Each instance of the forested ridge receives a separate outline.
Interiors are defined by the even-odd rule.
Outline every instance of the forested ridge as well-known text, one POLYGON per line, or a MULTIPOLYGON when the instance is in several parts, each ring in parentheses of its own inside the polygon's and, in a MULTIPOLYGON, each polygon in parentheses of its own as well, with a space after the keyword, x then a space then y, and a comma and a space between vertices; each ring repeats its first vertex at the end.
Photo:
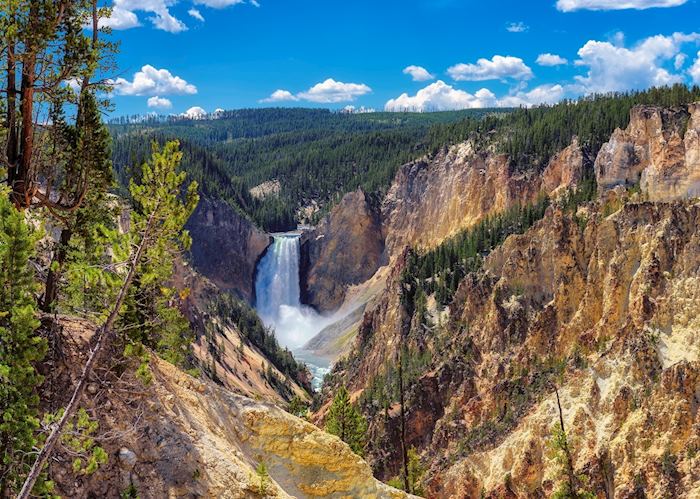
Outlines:
POLYGON ((452 123, 466 118, 475 119, 495 112, 491 110, 473 110, 437 113, 381 113, 347 114, 315 109, 250 109, 222 113, 219 118, 208 120, 181 120, 110 125, 114 140, 114 163, 121 185, 125 185, 131 174, 127 165, 139 164, 146 156, 152 140, 180 139, 185 154, 183 166, 191 176, 199 181, 205 194, 222 198, 249 216, 260 226, 271 231, 288 229, 296 226, 298 209, 314 201, 327 209, 345 193, 360 187, 370 192, 381 191, 388 186, 397 168, 402 164, 426 153, 429 149, 429 134, 431 126, 442 123, 452 123), (252 198, 248 189, 268 180, 278 180, 282 186, 279 197, 271 196, 261 200, 252 198))
POLYGON ((180 139, 185 155, 183 165, 190 175, 199 181, 206 195, 222 198, 267 230, 275 231, 293 228, 299 220, 297 210, 314 202, 321 206, 315 221, 346 193, 361 187, 366 191, 382 193, 386 190, 400 165, 425 155, 433 155, 445 147, 470 139, 480 147, 492 146, 495 150, 510 155, 512 168, 517 170, 542 169, 553 155, 571 143, 575 135, 590 154, 594 156, 615 129, 627 127, 631 107, 640 104, 674 107, 700 99, 700 88, 676 85, 637 92, 596 95, 528 109, 490 109, 435 113, 380 113, 346 114, 316 109, 247 109, 218 113, 216 119, 201 120, 169 119, 130 123, 117 119, 110 125, 114 141, 114 165, 122 186, 131 174, 127 165, 139 164, 147 155, 151 140, 180 139), (248 190, 268 180, 278 180, 281 186, 280 194, 255 200, 248 190))

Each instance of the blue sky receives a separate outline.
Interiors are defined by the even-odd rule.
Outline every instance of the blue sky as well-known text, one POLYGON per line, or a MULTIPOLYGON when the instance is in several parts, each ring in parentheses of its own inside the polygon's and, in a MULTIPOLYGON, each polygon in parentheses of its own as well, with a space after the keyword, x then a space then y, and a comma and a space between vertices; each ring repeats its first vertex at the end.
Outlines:
POLYGON ((112 18, 103 21, 114 27, 112 37, 121 43, 116 74, 110 75, 116 83, 114 98, 116 115, 151 112, 180 114, 194 107, 207 110, 268 106, 344 107, 431 110, 494 106, 532 105, 595 92, 635 89, 676 82, 700 83, 700 0, 488 0, 356 0, 352 1, 286 0, 115 0, 112 18))

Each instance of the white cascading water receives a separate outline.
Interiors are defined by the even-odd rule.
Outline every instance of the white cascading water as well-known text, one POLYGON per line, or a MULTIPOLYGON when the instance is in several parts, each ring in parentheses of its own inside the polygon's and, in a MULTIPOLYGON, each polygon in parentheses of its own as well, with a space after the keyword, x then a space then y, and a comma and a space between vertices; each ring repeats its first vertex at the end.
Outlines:
POLYGON ((319 386, 323 376, 328 369, 301 348, 322 329, 334 321, 320 315, 312 308, 301 303, 300 298, 299 268, 300 248, 300 236, 296 234, 281 234, 274 236, 274 241, 258 265, 256 281, 256 308, 264 324, 272 328, 279 343, 293 351, 298 358, 306 361, 314 376, 314 386, 319 386))

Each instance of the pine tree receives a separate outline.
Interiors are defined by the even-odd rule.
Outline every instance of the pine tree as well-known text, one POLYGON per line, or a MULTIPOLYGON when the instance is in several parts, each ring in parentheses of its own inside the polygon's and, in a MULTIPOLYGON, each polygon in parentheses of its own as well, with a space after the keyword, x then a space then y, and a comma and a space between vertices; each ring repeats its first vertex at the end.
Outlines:
POLYGON ((31 464, 30 453, 37 443, 36 431, 39 427, 37 387, 43 382, 34 365, 44 357, 47 343, 35 332, 40 323, 36 318, 33 275, 29 263, 35 241, 21 214, 11 204, 7 196, 3 192, 0 196, 0 414, 0 498, 17 492, 31 464))
MULTIPOLYGON (((191 242, 189 234, 181 229, 196 206, 199 198, 196 193, 197 183, 193 182, 190 186, 184 203, 174 198, 178 203, 157 208, 170 215, 168 219, 162 219, 165 228, 172 231, 146 250, 137 271, 121 324, 128 333, 126 338, 129 353, 140 354, 144 345, 154 349, 165 359, 175 364, 183 364, 187 356, 188 347, 193 339, 189 324, 177 307, 179 296, 175 289, 166 285, 172 278, 175 260, 184 250, 189 249, 191 242)), ((179 171, 182 154, 177 141, 171 141, 161 148, 157 143, 153 143, 153 153, 151 161, 143 165, 141 171, 141 184, 132 183, 130 189, 135 208, 132 215, 137 226, 145 220, 145 216, 153 211, 153 197, 161 189, 173 189, 182 185, 186 174, 179 171)))
POLYGON ((327 417, 326 426, 326 431, 337 436, 342 440, 348 444, 355 453, 361 456, 364 454, 367 426, 367 422, 355 405, 350 402, 348 391, 344 385, 339 388, 335 396, 327 417))

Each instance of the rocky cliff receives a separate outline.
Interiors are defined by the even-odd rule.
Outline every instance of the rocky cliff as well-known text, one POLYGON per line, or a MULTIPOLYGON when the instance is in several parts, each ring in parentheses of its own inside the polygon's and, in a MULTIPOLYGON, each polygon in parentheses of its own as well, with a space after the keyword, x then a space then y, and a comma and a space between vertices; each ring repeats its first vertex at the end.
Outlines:
MULTIPOLYGON (((268 497, 329 498, 357 497, 376 498, 401 498, 407 495, 376 481, 367 464, 338 439, 274 406, 236 395, 209 382, 195 379, 163 361, 151 358, 152 383, 145 385, 126 370, 119 377, 99 369, 88 389, 83 407, 100 422, 96 438, 109 454, 108 462, 91 475, 77 475, 70 469, 75 455, 63 447, 49 467, 49 474, 56 484, 56 492, 65 497, 96 497, 113 498, 138 496, 144 499, 171 497, 244 498, 268 497), (261 479, 255 468, 262 462, 266 464, 269 474, 261 490, 261 479)), ((87 322, 64 318, 61 323, 65 337, 61 355, 53 360, 45 388, 48 392, 43 400, 53 409, 65 403, 66 389, 78 375, 94 327, 87 322)))
POLYGON ((373 199, 361 190, 344 195, 340 203, 331 212, 314 230, 303 235, 301 268, 302 301, 313 306, 322 312, 336 311, 343 302, 349 286, 359 284, 369 279, 380 266, 384 249, 384 240, 380 213, 377 200, 373 199))
POLYGON ((614 132, 609 142, 604 145, 597 158, 595 167, 598 184, 605 189, 619 185, 638 185, 648 196, 649 200, 665 200, 678 199, 700 195, 700 104, 693 104, 686 108, 667 109, 651 106, 639 106, 632 110, 629 126, 624 130, 619 129, 614 132))
POLYGON ((186 226, 192 236, 191 260, 196 270, 211 280, 215 285, 224 290, 231 291, 250 302, 254 301, 254 280, 256 264, 270 243, 270 237, 263 232, 223 201, 202 198, 196 210, 186 226))
MULTIPOLYGON (((385 290, 365 313, 353 352, 336 366, 331 383, 345 382, 370 418, 371 446, 368 457, 377 475, 386 479, 401 472, 401 418, 396 366, 401 358, 404 362, 406 447, 416 447, 427 470, 423 483, 429 497, 543 497, 553 494, 563 475, 548 443, 558 416, 553 387, 558 386, 565 425, 572 443, 574 465, 583 482, 600 497, 700 497, 698 450, 700 446, 700 299, 700 204, 673 200, 693 198, 697 134, 697 105, 687 111, 642 107, 634 108, 627 131, 617 130, 594 161, 601 199, 572 211, 564 193, 592 167, 592 160, 576 142, 556 156, 542 174, 528 179, 530 186, 521 186, 514 177, 504 184, 502 193, 520 192, 524 197, 543 190, 563 199, 548 210, 546 217, 523 235, 510 237, 485 259, 482 270, 464 277, 450 306, 442 311, 429 296, 424 318, 404 301, 405 252, 396 252, 385 290), (639 193, 616 186, 641 182, 639 193)), ((414 204, 412 211, 426 214, 392 237, 387 229, 387 247, 435 245, 454 228, 475 218, 470 209, 462 208, 466 220, 451 222, 445 202, 441 212, 414 204), (438 227, 426 236, 412 230, 415 226, 438 227)), ((426 178, 424 192, 440 193, 440 185, 427 185, 438 176, 426 178)), ((409 168, 400 172, 408 189, 421 174, 417 166, 418 176, 406 177, 409 168)))

